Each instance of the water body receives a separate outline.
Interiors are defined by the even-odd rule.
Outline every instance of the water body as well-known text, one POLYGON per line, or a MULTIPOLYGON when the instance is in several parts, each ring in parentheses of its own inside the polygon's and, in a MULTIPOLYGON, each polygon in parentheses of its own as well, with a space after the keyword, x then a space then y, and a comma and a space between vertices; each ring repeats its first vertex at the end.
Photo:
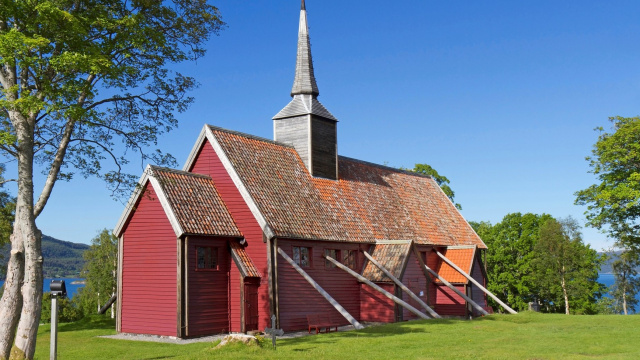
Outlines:
MULTIPOLYGON (((43 285, 43 292, 50 292, 50 284, 52 280, 64 280, 67 291, 67 297, 72 298, 77 292, 81 288, 85 286, 83 281, 86 279, 80 278, 45 278, 43 285)), ((0 280, 0 287, 4 286, 4 280, 0 280)))

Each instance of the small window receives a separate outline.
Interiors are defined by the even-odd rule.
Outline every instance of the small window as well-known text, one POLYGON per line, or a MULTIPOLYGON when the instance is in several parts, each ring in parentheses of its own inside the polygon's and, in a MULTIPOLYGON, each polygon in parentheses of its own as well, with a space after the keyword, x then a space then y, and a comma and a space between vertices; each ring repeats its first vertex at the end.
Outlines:
POLYGON ((306 247, 300 247, 294 246, 293 249, 293 261, 301 267, 310 267, 310 248, 306 247))
MULTIPOLYGON (((339 251, 334 249, 325 249, 324 252, 325 256, 331 257, 333 259, 337 261, 339 261, 339 251)), ((325 258, 325 268, 335 268, 336 266, 334 263, 325 258)))
POLYGON ((197 261, 197 270, 218 270, 218 248, 214 247, 196 247, 197 261))
POLYGON ((343 264, 351 269, 355 270, 357 266, 357 259, 356 254, 358 253, 354 250, 344 250, 343 253, 342 262, 343 264))

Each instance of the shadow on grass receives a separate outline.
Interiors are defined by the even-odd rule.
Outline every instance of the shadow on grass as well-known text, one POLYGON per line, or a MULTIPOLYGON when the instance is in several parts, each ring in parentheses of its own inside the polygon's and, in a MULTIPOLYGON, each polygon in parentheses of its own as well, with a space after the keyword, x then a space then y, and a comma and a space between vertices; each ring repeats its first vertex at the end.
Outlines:
POLYGON ((64 323, 60 324, 58 328, 60 332, 80 331, 85 330, 91 330, 106 329, 111 330, 115 329, 115 320, 110 318, 106 316, 96 315, 92 315, 84 318, 78 321, 71 323, 64 323))

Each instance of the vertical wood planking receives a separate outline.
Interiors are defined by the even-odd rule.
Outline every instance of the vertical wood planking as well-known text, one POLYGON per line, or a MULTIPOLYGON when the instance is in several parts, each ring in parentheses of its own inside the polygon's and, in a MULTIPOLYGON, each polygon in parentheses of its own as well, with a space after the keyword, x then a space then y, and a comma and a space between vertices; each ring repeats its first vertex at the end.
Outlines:
POLYGON ((211 335, 229 331, 228 292, 228 277, 230 266, 230 255, 227 250, 229 238, 202 237, 190 236, 187 267, 189 296, 188 295, 189 319, 189 336, 211 335), (196 246, 218 247, 218 271, 201 271, 196 270, 197 255, 196 246))
MULTIPOLYGON (((411 251, 408 259, 406 268, 401 282, 406 286, 425 303, 427 302, 427 282, 424 273, 421 269, 420 264, 414 252, 411 251), (420 295, 420 291, 424 292, 422 296, 420 295)), ((423 308, 418 302, 413 299, 406 293, 402 291, 402 300, 419 309, 423 308)), ((418 319, 418 316, 404 308, 403 308, 403 319, 406 320, 418 319)))
MULTIPOLYGON (((278 254, 278 262, 282 265, 277 267, 279 312, 281 328, 287 331, 307 329, 307 314, 320 314, 324 317, 331 316, 339 321, 340 325, 350 324, 334 307, 307 282, 302 280, 301 276, 278 254)), ((292 250, 293 246, 311 247, 311 267, 306 267, 302 269, 310 276, 345 309, 348 313, 357 318, 360 311, 360 288, 357 279, 340 269, 336 268, 325 268, 324 249, 351 250, 358 250, 359 245, 355 244, 301 240, 278 239, 278 245, 288 256, 293 257, 292 250)), ((357 271, 359 271, 362 263, 359 256, 357 271)))
MULTIPOLYGON (((361 305, 360 314, 361 321, 378 322, 395 322, 396 308, 395 303, 381 293, 372 288, 368 285, 364 284, 360 284, 360 293, 361 291, 360 301, 361 305)), ((391 293, 395 293, 395 285, 387 283, 377 283, 378 286, 391 293)))
POLYGON ((220 195, 248 244, 245 250, 261 273, 262 277, 259 292, 258 304, 259 308, 259 330, 270 326, 270 318, 268 283, 267 252, 266 245, 263 241, 263 233, 261 228, 230 177, 210 143, 207 139, 203 144, 192 166, 188 171, 211 176, 220 195))
POLYGON ((122 260, 122 279, 121 292, 122 296, 121 323, 121 331, 127 333, 137 333, 170 336, 177 336, 176 310, 177 306, 176 266, 177 262, 176 237, 167 217, 151 186, 145 185, 145 193, 141 198, 132 217, 126 226, 124 233, 122 260))

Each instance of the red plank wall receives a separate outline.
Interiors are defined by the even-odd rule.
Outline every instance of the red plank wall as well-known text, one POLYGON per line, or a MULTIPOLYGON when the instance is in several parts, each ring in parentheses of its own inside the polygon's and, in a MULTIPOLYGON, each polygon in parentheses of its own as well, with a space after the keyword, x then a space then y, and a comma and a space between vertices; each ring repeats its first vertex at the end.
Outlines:
MULTIPOLYGON (((420 265, 417 258, 413 252, 411 252, 409 257, 402 281, 402 283, 406 286, 423 301, 427 302, 427 281, 425 277, 424 272, 420 269, 420 265), (422 296, 420 296, 420 291, 424 292, 422 296)), ((402 291, 402 300, 403 300, 424 313, 427 313, 420 304, 411 297, 406 292, 402 291)), ((406 309, 402 307, 403 311, 403 320, 407 320, 418 319, 418 316, 406 309)))
POLYGON ((122 283, 122 293, 120 298, 122 302, 122 332, 160 335, 169 336, 177 336, 177 243, 176 236, 152 187, 144 188, 149 191, 142 196, 132 217, 126 227, 123 234, 122 283))
MULTIPOLYGON (((477 253, 471 275, 477 282, 481 284, 486 288, 486 280, 483 275, 482 268, 482 263, 478 259, 481 254, 477 253)), ((471 298, 478 304, 483 307, 487 306, 486 294, 478 287, 470 282, 469 281, 469 285, 471 290, 471 298)), ((481 315, 473 307, 473 315, 477 316, 481 315)))
MULTIPOLYGON (((242 306, 241 297, 241 276, 237 266, 231 258, 230 262, 229 279, 229 306, 230 332, 241 332, 241 310, 242 306)), ((229 241, 237 241, 235 238, 229 241)))
MULTIPOLYGON (((327 317, 332 316, 340 321, 340 325, 348 324, 347 320, 282 257, 278 254, 278 289, 280 324, 285 331, 307 329, 307 314, 320 314, 327 317)), ((366 245, 331 242, 326 242, 303 240, 292 240, 278 239, 278 246, 293 259, 293 246, 303 246, 311 248, 311 266, 302 269, 313 279, 355 318, 359 319, 360 309, 360 297, 359 284, 356 278, 339 268, 325 268, 324 249, 347 250, 364 250, 366 245)), ((356 272, 360 273, 363 265, 364 257, 360 251, 357 262, 356 272)))
MULTIPOLYGON (((395 322, 395 303, 367 284, 360 284, 361 292, 360 297, 361 301, 360 318, 361 321, 377 322, 395 322)), ((395 294, 395 285, 387 283, 378 283, 376 284, 391 294, 395 294)))
MULTIPOLYGON (((466 315, 466 301, 445 285, 436 285, 436 305, 434 310, 441 315, 464 316, 466 315)), ((464 285, 453 284, 460 292, 465 293, 464 285)))
MULTIPOLYGON (((217 189, 240 230, 249 244, 245 249, 257 268, 262 274, 258 303, 259 311, 259 329, 263 329, 270 325, 270 317, 267 269, 267 254, 266 243, 264 243, 262 230, 234 184, 208 140, 205 140, 195 161, 189 171, 211 176, 215 183, 217 189)), ((233 322, 232 328, 239 328, 239 318, 232 310, 233 322)), ((239 292, 235 294, 236 286, 232 284, 231 298, 239 300, 239 292)))
POLYGON ((187 286, 188 292, 188 325, 187 336, 199 336, 225 333, 229 331, 228 291, 229 287, 228 279, 231 259, 228 249, 228 238, 188 237, 188 282, 187 286), (209 246, 218 248, 218 270, 200 270, 196 268, 197 257, 196 250, 197 246, 209 246))

